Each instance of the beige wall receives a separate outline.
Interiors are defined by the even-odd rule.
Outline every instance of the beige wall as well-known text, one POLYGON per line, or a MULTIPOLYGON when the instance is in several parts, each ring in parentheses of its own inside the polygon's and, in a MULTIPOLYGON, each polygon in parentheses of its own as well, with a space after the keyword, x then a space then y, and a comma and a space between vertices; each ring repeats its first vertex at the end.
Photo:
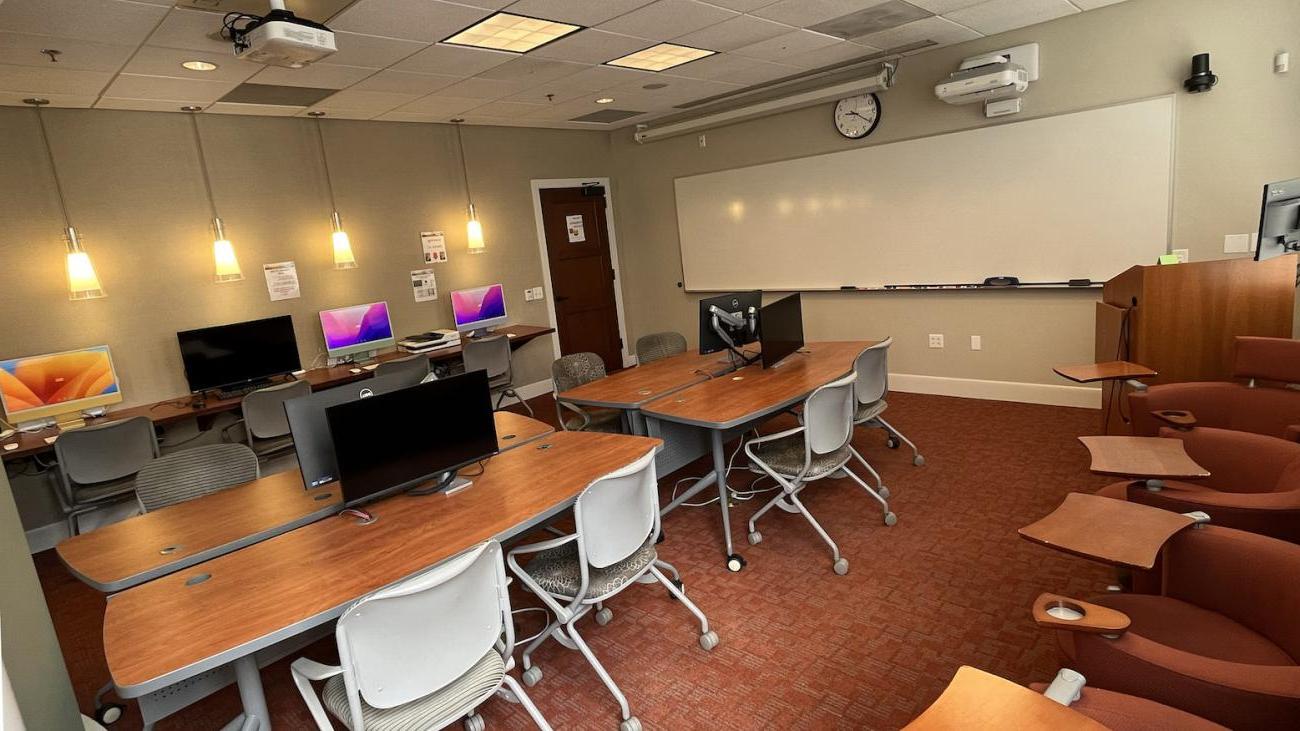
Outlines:
MULTIPOLYGON (((1273 52, 1296 45, 1300 5, 1294 0, 1254 0, 1228 3, 1211 0, 1131 0, 1111 7, 903 59, 895 87, 881 94, 884 118, 875 133, 863 143, 846 140, 833 131, 830 103, 707 131, 707 148, 699 149, 695 134, 637 145, 628 131, 612 132, 618 228, 629 336, 675 328, 695 340, 697 295, 680 291, 681 268, 673 186, 676 177, 943 133, 987 124, 978 105, 955 107, 935 101, 931 88, 966 56, 1026 42, 1041 43, 1042 79, 1031 86, 1020 120, 1177 92, 1177 136, 1173 238, 1175 248, 1189 248, 1193 260, 1222 258, 1222 235, 1255 231, 1262 183, 1300 175, 1300 74, 1272 74, 1273 52), (1209 51, 1222 83, 1209 94, 1189 95, 1180 90, 1194 52, 1209 51)), ((1093 291, 830 293, 805 294, 806 331, 810 339, 895 336, 891 371, 936 376, 1060 384, 1049 368, 1055 363, 1092 360, 1093 291), (927 333, 945 333, 948 347, 940 351, 927 348, 927 333), (983 351, 969 351, 969 335, 982 335, 983 351)), ((916 252, 916 256, 941 256, 943 246, 960 246, 960 242, 936 242, 933 250, 916 252)), ((790 256, 799 256, 799 242, 790 242, 790 256)))
MULTIPOLYGON (((548 323, 544 303, 522 301, 524 288, 543 284, 529 180, 610 175, 608 137, 597 132, 470 127, 463 130, 472 188, 489 247, 483 255, 466 254, 463 185, 451 126, 325 120, 324 134, 339 207, 360 267, 346 272, 332 269, 328 199, 311 120, 207 115, 199 119, 218 205, 246 277, 237 283, 213 283, 209 213, 186 115, 94 110, 46 110, 50 135, 74 223, 83 234, 108 298, 70 303, 64 282, 60 218, 32 110, 0 107, 0 284, 0 356, 9 357, 107 343, 112 349, 128 404, 174 397, 187 391, 174 333, 183 329, 289 313, 294 316, 304 367, 324 351, 316 312, 322 309, 387 298, 398 335, 452 325, 447 290, 504 281, 512 322, 548 323), (440 296, 436 302, 414 303, 408 271, 423 266, 418 231, 432 229, 446 230, 451 261, 436 266, 440 296), (303 297, 271 303, 261 270, 262 263, 296 260, 303 297)), ((516 366, 521 384, 549 378, 550 344, 542 340, 520 349, 516 366)))

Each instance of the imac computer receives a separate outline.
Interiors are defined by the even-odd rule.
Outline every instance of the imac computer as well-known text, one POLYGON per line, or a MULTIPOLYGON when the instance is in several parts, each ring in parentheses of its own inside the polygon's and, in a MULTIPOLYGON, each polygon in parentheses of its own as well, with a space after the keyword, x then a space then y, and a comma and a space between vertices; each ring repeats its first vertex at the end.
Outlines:
POLYGON ((358 355, 363 359, 371 359, 380 350, 396 346, 386 301, 321 311, 319 315, 330 365, 353 361, 358 355))
POLYGON ((804 337, 800 294, 796 293, 762 307, 759 312, 761 355, 763 368, 775 368, 784 359, 804 346, 804 337))
POLYGON ((334 482, 338 479, 338 466, 334 451, 334 445, 326 415, 326 409, 340 404, 389 393, 417 385, 421 379, 408 374, 394 373, 319 391, 306 396, 288 400, 284 406, 293 440, 304 487, 309 489, 334 482))
POLYGON ((701 355, 726 350, 730 351, 746 363, 752 362, 752 358, 748 358, 738 351, 741 346, 758 341, 758 311, 761 305, 762 292, 758 290, 716 296, 699 301, 699 348, 701 355))
POLYGON ((504 324, 507 319, 503 287, 500 283, 469 289, 452 291, 450 295, 455 323, 457 331, 469 333, 469 337, 481 337, 487 334, 489 328, 504 324))
POLYGON ((224 395, 237 395, 268 384, 271 378, 291 373, 301 368, 291 315, 185 331, 177 333, 186 378, 192 393, 199 393, 213 389, 221 389, 224 395))
POLYGON ((1289 253, 1300 252, 1300 177, 1290 180, 1268 184, 1264 189, 1255 259, 1261 261, 1289 253))
POLYGON ((498 451, 495 423, 486 371, 475 371, 325 408, 345 504, 352 506, 409 488, 413 494, 425 494, 468 486, 468 482, 456 476, 457 469, 492 456, 498 451))
POLYGON ((66 429, 84 425, 80 415, 97 416, 104 414, 103 406, 122 402, 122 395, 108 346, 104 345, 59 353, 0 360, 0 403, 7 418, 19 430, 34 431, 53 425, 66 429))

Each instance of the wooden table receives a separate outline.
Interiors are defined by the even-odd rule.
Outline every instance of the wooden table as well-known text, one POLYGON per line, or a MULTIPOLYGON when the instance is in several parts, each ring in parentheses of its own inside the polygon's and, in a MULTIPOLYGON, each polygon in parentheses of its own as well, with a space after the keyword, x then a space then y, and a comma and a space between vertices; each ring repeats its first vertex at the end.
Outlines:
POLYGON ((1210 476, 1210 472, 1190 458, 1186 452, 1183 440, 1157 437, 1103 436, 1084 436, 1078 438, 1090 452, 1092 460, 1089 470, 1098 474, 1147 478, 1152 480, 1202 478, 1210 476))
POLYGON ((1019 529, 1019 534, 1025 539, 1078 556, 1117 565, 1146 570, 1152 569, 1163 545, 1176 533, 1201 521, 1197 518, 1131 502, 1091 494, 1071 493, 1054 511, 1036 522, 1019 529))
MULTIPOLYGON (((276 536, 336 513, 341 507, 341 493, 336 482, 305 490, 299 470, 293 469, 124 520, 59 542, 55 550, 69 571, 93 588, 106 593, 120 591, 276 536)), ((551 426, 522 415, 503 411, 495 413, 499 449, 506 451, 553 433, 551 426)))
POLYGON ((1156 377, 1158 372, 1141 365, 1125 361, 1110 361, 1101 363, 1058 366, 1053 368, 1054 372, 1063 377, 1079 383, 1090 383, 1111 380, 1123 380, 1156 377))
MULTIPOLYGON (((238 410, 243 397, 224 399, 212 397, 206 399, 202 408, 191 408, 189 396, 180 396, 172 399, 112 410, 104 416, 84 420, 87 426, 138 416, 145 416, 155 424, 161 426, 192 418, 213 416, 220 413, 238 410)), ((358 366, 347 364, 308 370, 298 378, 307 381, 315 391, 373 377, 372 371, 361 369, 361 373, 352 373, 358 366)), ((52 427, 33 433, 18 433, 4 442, 19 444, 16 450, 0 452, 0 459, 6 461, 53 451, 53 444, 47 444, 45 440, 60 433, 57 427, 52 427)), ((493 334, 507 334, 512 347, 516 348, 539 337, 555 332, 554 328, 529 325, 510 325, 496 329, 493 334)), ((430 352, 428 356, 432 363, 460 358, 462 347, 457 345, 430 352)), ((395 351, 378 355, 375 360, 380 362, 407 357, 408 353, 395 351)))
POLYGON ((955 731, 967 729, 1022 729, 1026 731, 1105 731, 1107 727, 1084 715, 1031 690, 995 675, 967 666, 961 666, 941 697, 905 728, 909 731, 955 731))
POLYGON ((111 596, 103 623, 106 661, 121 697, 142 697, 232 663, 244 708, 244 724, 265 729, 269 724, 255 653, 337 618, 349 604, 370 592, 417 573, 482 542, 518 534, 565 510, 593 480, 630 464, 661 445, 657 439, 624 435, 560 432, 525 447, 493 456, 471 487, 452 495, 394 496, 367 507, 378 520, 365 526, 348 517, 326 519, 111 596))
POLYGON ((709 486, 716 484, 718 489, 727 567, 737 572, 745 566, 745 559, 735 552, 731 536, 728 504, 729 490, 726 481, 726 455, 724 444, 726 438, 799 403, 819 387, 849 373, 858 355, 877 341, 813 342, 784 359, 775 369, 752 365, 689 387, 645 404, 641 410, 648 420, 648 433, 659 437, 664 424, 680 424, 707 431, 714 464, 712 471, 662 510, 667 513, 709 486))

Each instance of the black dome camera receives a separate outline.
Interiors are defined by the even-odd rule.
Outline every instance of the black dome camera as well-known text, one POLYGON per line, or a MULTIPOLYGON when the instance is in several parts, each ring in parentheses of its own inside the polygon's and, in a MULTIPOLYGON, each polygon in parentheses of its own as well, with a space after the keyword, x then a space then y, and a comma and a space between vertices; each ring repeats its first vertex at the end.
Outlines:
POLYGON ((1192 61, 1191 76, 1183 82, 1184 88, 1191 93, 1201 93, 1209 90, 1218 83, 1218 77, 1211 72, 1209 53, 1201 53, 1193 56, 1192 61))

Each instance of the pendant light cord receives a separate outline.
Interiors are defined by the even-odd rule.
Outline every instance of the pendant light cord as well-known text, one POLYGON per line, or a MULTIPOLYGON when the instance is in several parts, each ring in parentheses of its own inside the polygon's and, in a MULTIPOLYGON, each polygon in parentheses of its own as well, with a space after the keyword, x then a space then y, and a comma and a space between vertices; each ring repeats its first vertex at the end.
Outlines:
POLYGON ((190 118, 201 169, 205 189, 209 203, 212 216, 215 219, 219 217, 216 206, 206 161, 206 157, 197 122, 197 114, 190 112, 190 118))
POLYGON ((456 122, 455 125, 458 149, 462 170, 463 180, 467 202, 470 207, 473 205, 468 178, 467 167, 461 132, 462 122, 456 122))
POLYGON ((332 212, 337 212, 338 208, 336 202, 328 160, 324 143, 320 116, 315 118, 316 133, 321 160, 323 164, 331 209, 332 212))
POLYGON ((60 178, 57 169, 49 140, 48 134, 40 106, 33 106, 38 121, 38 125, 46 153, 54 184, 61 212, 67 228, 73 228, 68 211, 60 178))

